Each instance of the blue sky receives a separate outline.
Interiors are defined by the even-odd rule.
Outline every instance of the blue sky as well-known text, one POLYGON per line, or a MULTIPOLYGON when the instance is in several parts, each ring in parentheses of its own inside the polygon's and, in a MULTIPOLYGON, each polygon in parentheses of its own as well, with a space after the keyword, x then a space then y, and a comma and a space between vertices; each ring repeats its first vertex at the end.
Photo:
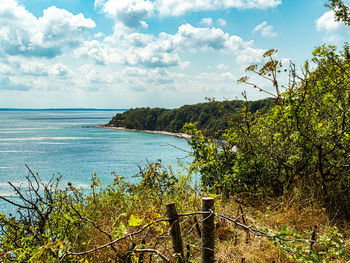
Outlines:
MULTIPOLYGON (((322 0, 137 0, 0 0, 0 108, 53 108, 66 107, 124 108, 145 106, 174 108, 186 104, 203 102, 207 96, 219 99, 230 99, 241 98, 241 92, 246 91, 250 100, 260 99, 266 96, 253 89, 237 83, 247 65, 263 63, 262 55, 267 49, 275 48, 279 50, 278 56, 286 65, 290 59, 299 66, 309 59, 314 48, 323 43, 341 45, 350 38, 350 29, 341 23, 335 22, 332 12, 325 8, 322 0)), ((253 81, 269 90, 270 84, 253 77, 253 81)), ((283 75, 279 78, 283 84, 288 77, 283 75)))

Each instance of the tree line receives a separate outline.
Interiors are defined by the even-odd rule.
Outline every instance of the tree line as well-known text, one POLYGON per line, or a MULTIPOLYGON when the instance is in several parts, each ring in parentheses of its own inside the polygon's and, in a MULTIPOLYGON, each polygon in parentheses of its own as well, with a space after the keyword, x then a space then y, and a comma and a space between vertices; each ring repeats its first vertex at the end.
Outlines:
POLYGON ((154 130, 174 132, 183 132, 183 128, 186 123, 192 123, 205 134, 209 136, 216 136, 222 131, 228 128, 228 116, 241 111, 246 103, 249 110, 252 114, 262 114, 267 112, 274 104, 272 98, 268 98, 256 101, 250 101, 246 102, 242 100, 222 101, 223 102, 211 101, 204 103, 200 103, 193 105, 185 105, 179 108, 174 109, 156 108, 139 108, 131 109, 125 112, 116 115, 112 119, 106 126, 113 127, 122 127, 130 129, 147 130, 154 130))

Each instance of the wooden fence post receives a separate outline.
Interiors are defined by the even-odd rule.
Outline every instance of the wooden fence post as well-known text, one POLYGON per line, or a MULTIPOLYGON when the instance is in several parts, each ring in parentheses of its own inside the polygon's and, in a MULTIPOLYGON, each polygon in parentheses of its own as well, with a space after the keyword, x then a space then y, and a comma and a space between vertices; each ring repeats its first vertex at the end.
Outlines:
POLYGON ((194 221, 198 235, 199 235, 199 238, 201 238, 201 232, 199 224, 196 216, 194 216, 194 221))
POLYGON ((311 238, 310 245, 310 256, 313 250, 313 248, 316 242, 317 234, 317 226, 314 226, 311 238))
POLYGON ((168 216, 170 227, 170 233, 172 240, 173 248, 177 258, 177 262, 181 263, 185 262, 184 258, 184 254, 182 240, 180 227, 178 215, 176 210, 175 203, 170 203, 166 205, 167 218, 168 216))
MULTIPOLYGON (((138 262, 140 263, 144 263, 144 254, 142 253, 140 253, 138 262)), ((145 243, 145 239, 143 239, 141 243, 142 243, 141 249, 144 249, 145 243)))
MULTIPOLYGON (((215 235, 214 212, 213 214, 202 214, 202 244, 201 248, 202 256, 202 263, 214 263, 214 257, 215 235)), ((209 212, 214 211, 214 200, 213 198, 205 197, 206 198, 202 198, 202 212, 209 212)))

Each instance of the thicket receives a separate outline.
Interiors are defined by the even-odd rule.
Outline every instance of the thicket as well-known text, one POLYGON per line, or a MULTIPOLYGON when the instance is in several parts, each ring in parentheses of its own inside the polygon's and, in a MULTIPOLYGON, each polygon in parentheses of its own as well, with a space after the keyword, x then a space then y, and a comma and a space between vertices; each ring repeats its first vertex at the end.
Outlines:
MULTIPOLYGON (((0 197, 15 206, 18 210, 18 215, 0 215, 0 262, 133 262, 138 249, 143 248, 167 250, 169 242, 166 232, 166 221, 153 222, 163 217, 163 209, 166 202, 174 202, 181 207, 192 207, 196 205, 196 198, 193 194, 188 178, 181 176, 176 176, 173 171, 163 168, 161 162, 151 163, 137 175, 141 178, 137 184, 125 182, 124 178, 114 174, 114 183, 105 187, 101 186, 100 179, 94 174, 91 178, 91 190, 89 194, 84 194, 82 190, 76 188, 70 182, 66 187, 59 186, 60 178, 54 178, 49 182, 42 182, 38 175, 29 170, 28 181, 28 186, 20 188, 10 184, 17 195, 16 198, 0 197), (93 253, 83 253, 96 247, 118 239, 119 241, 93 253), (153 226, 138 234, 127 236, 127 234, 141 229, 148 224, 153 226)), ((153 257, 156 262, 157 257, 153 257)))
MULTIPOLYGON (((240 112, 246 102, 239 100, 235 100, 233 101, 228 101, 218 102, 214 101, 192 105, 186 105, 173 110, 161 108, 141 108, 131 109, 123 113, 118 114, 105 126, 120 127, 124 127, 129 129, 150 130, 156 130, 174 132, 183 132, 183 126, 187 123, 192 123, 205 134, 209 136, 216 136, 218 132, 228 128, 228 124, 225 115, 229 115, 235 113, 240 112)), ((262 99, 264 100, 250 101, 247 104, 249 111, 255 115, 258 110, 260 114, 267 112, 273 105, 273 99, 262 99)))
MULTIPOLYGON (((284 92, 280 92, 280 87, 277 80, 277 74, 283 69, 280 61, 274 59, 275 51, 271 50, 264 55, 269 61, 259 69, 257 65, 253 65, 247 68, 247 72, 252 72, 271 81, 276 90, 275 106, 265 114, 254 118, 246 107, 239 113, 228 116, 229 128, 224 131, 219 140, 204 136, 202 132, 191 125, 187 125, 187 132, 193 135, 190 141, 194 155, 193 169, 200 172, 203 184, 208 190, 218 193, 230 194, 248 193, 263 197, 278 197, 289 193, 295 189, 299 188, 323 203, 330 213, 339 217, 344 215, 349 221, 350 217, 350 164, 350 56, 349 47, 346 43, 344 50, 337 54, 334 46, 321 46, 314 51, 312 61, 316 64, 316 68, 312 70, 308 63, 304 64, 304 76, 298 77, 295 71, 291 72, 292 80, 290 85, 284 92)), ((263 89, 249 82, 249 78, 245 76, 240 81, 251 85, 261 90, 263 89)))
MULTIPOLYGON (((130 184, 116 174, 114 184, 104 187, 94 174, 91 179, 91 192, 87 195, 69 183, 66 188, 58 187, 60 178, 47 183, 41 182, 39 175, 29 172, 27 189, 12 186, 18 198, 3 198, 18 208, 17 216, 0 214, 0 262, 121 262, 126 263, 143 262, 177 262, 178 257, 173 251, 169 232, 170 226, 165 215, 165 203, 174 201, 179 213, 189 213, 200 210, 200 196, 207 194, 195 188, 191 181, 191 172, 182 170, 180 175, 162 166, 161 162, 150 163, 139 174, 141 181, 137 184, 130 184)), ((211 196, 216 198, 215 212, 230 216, 235 224, 217 217, 216 221, 215 256, 217 262, 281 262, 285 263, 298 262, 344 262, 350 259, 346 242, 337 228, 329 225, 328 218, 323 210, 309 200, 302 199, 298 192, 294 192, 291 196, 278 202, 265 200, 263 206, 253 208, 240 199, 222 199, 218 196, 211 196)), ((180 219, 186 262, 200 262, 200 230, 201 220, 194 215, 189 217, 180 219)))

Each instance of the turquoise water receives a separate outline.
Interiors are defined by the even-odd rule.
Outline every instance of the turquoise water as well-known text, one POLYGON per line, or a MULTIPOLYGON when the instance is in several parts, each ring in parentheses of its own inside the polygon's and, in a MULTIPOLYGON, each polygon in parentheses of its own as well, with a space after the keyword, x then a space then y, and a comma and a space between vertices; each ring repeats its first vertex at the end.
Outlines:
MULTIPOLYGON (((25 186, 25 178, 28 174, 25 163, 35 172, 38 172, 43 181, 49 180, 53 175, 62 175, 62 186, 70 182, 77 187, 89 188, 89 180, 94 172, 101 178, 103 184, 109 184, 113 182, 112 171, 131 181, 136 179, 132 177, 139 171, 138 165, 143 166, 149 161, 155 161, 160 158, 165 165, 171 164, 176 166, 178 158, 190 161, 185 152, 171 146, 175 146, 185 150, 189 150, 186 140, 170 136, 135 132, 119 131, 107 129, 93 128, 92 126, 106 123, 119 111, 73 110, 42 110, 38 111, 14 110, 0 110, 0 195, 10 196, 14 194, 7 182, 11 181, 15 186, 25 186)), ((7 210, 4 203, 0 201, 0 211, 7 210)))

